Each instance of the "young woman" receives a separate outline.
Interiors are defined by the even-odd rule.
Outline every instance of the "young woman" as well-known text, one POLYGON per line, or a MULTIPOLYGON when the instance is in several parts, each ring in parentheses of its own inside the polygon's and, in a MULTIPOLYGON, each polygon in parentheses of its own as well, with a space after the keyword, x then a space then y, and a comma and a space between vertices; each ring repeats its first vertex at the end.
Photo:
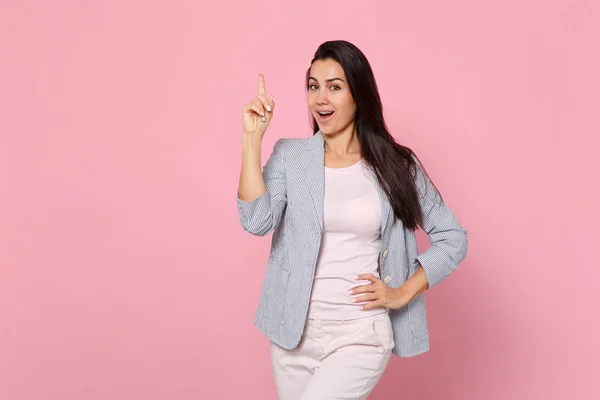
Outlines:
POLYGON ((284 138, 277 141, 265 167, 261 170, 261 141, 273 116, 275 102, 266 93, 264 77, 260 74, 258 96, 243 107, 242 164, 237 201, 241 226, 249 233, 262 236, 274 232, 255 321, 256 327, 271 340, 271 360, 278 394, 281 399, 366 399, 379 380, 392 354, 402 357, 412 357, 430 349, 423 294, 452 273, 467 254, 467 234, 425 173, 413 151, 397 143, 387 129, 374 76, 368 60, 357 47, 347 41, 328 41, 317 49, 306 75, 307 102, 312 116, 314 136, 307 138, 284 138), (415 232, 419 226, 427 233, 431 247, 418 255, 415 232))

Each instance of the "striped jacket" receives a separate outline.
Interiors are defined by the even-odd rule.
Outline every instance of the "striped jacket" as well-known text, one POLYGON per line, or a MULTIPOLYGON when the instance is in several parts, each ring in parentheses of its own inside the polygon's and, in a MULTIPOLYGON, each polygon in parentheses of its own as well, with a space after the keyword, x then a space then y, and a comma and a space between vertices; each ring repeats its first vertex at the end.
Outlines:
MULTIPOLYGON (((267 192, 250 202, 237 199, 239 218, 244 231, 263 237, 273 231, 270 255, 268 259, 255 321, 256 327, 273 342, 286 349, 294 349, 301 339, 308 310, 314 274, 321 242, 324 195, 324 140, 320 131, 310 138, 283 138, 276 142, 272 153, 263 169, 263 176, 267 192)), ((380 277, 391 287, 398 287, 411 276, 419 265, 423 267, 431 289, 455 270, 467 254, 467 233, 441 198, 419 165, 416 178, 423 218, 422 228, 426 232, 431 246, 419 255, 414 231, 404 227, 401 221, 393 222, 393 212, 387 197, 375 178, 380 199, 382 220, 381 226, 380 277)), ((402 308, 389 311, 395 345, 393 353, 401 357, 410 357, 429 351, 429 337, 423 293, 402 308)))

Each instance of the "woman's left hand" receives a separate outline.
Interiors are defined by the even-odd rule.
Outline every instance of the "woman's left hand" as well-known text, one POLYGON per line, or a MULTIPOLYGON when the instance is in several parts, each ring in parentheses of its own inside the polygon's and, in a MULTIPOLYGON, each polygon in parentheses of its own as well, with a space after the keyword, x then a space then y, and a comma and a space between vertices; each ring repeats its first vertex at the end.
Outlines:
POLYGON ((391 288, 380 279, 372 274, 361 274, 357 276, 357 280, 367 280, 372 283, 356 287, 347 292, 351 295, 363 294, 354 298, 353 302, 359 303, 368 302, 361 307, 362 310, 368 310, 379 307, 384 307, 390 309, 398 309, 407 304, 405 297, 402 292, 401 288, 391 288))

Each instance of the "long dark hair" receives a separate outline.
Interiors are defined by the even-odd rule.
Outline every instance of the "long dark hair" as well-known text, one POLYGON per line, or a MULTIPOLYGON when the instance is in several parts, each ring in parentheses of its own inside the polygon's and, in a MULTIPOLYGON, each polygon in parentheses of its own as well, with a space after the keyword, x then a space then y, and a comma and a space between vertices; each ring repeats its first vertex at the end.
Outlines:
MULTIPOLYGON (((354 44, 341 40, 322 43, 315 53, 311 65, 318 60, 332 59, 340 64, 345 73, 351 94, 356 104, 355 127, 363 158, 367 164, 371 167, 388 198, 394 213, 394 221, 400 219, 405 226, 413 230, 422 225, 422 212, 419 201, 419 195, 415 181, 418 167, 415 160, 417 156, 411 149, 396 142, 393 136, 389 132, 383 116, 383 108, 372 69, 365 55, 354 44)), ((318 133, 319 127, 313 116, 312 120, 313 134, 318 133)), ((309 89, 310 66, 306 74, 306 88, 309 89)), ((425 170, 420 161, 422 171, 426 174, 425 170)))

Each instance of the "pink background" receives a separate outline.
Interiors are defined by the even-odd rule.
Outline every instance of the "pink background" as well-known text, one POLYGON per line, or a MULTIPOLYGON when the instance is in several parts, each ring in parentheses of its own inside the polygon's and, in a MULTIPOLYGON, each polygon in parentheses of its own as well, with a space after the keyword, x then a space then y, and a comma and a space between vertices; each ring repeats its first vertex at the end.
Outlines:
MULTIPOLYGON (((303 75, 318 44, 339 37, 356 43, 371 60, 383 98, 387 120, 395 136, 418 153, 447 201, 471 234, 469 254, 457 273, 427 295, 432 352, 413 359, 393 359, 372 399, 600 399, 600 311, 599 211, 600 195, 600 61, 598 50, 600 3, 596 1, 369 1, 236 2, 82 1, 5 1, 0 7, 0 394, 1 400, 187 399, 276 399, 265 340, 252 325, 270 239, 251 237, 240 228, 235 200, 240 163, 241 107, 256 94, 256 74, 263 71, 278 108, 264 142, 264 163, 278 137, 309 137, 303 75)), ((428 244, 423 233, 418 232, 422 252, 428 244)))

